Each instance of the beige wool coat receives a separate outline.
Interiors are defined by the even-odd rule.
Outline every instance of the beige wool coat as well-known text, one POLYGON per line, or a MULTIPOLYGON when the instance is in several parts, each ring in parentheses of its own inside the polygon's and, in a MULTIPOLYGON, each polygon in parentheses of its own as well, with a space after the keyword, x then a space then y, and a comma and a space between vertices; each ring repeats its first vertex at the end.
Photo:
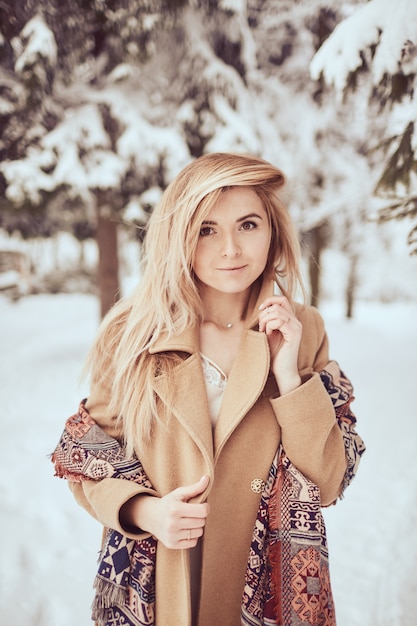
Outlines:
MULTIPOLYGON (((339 496, 346 467, 344 444, 331 401, 318 373, 329 362, 328 343, 322 319, 315 308, 297 306, 296 312, 303 329, 298 365, 303 384, 291 393, 280 397, 270 370, 269 350, 266 335, 257 331, 257 315, 259 303, 274 292, 272 284, 264 284, 252 308, 252 315, 228 380, 217 424, 212 432, 206 391, 199 350, 198 328, 191 328, 182 335, 160 341, 151 352, 178 351, 184 357, 169 380, 163 373, 154 379, 154 391, 163 402, 169 388, 176 389, 172 415, 167 426, 156 424, 151 441, 140 458, 144 469, 154 488, 154 495, 161 496, 180 486, 192 484, 205 474, 211 478, 208 488, 196 501, 209 501, 210 507, 202 543, 201 597, 198 626, 240 626, 240 613, 245 573, 253 529, 261 496, 250 487, 256 478, 265 481, 280 442, 293 464, 320 488, 322 505, 332 503, 339 496)), ((168 549, 159 542, 156 563, 156 626, 191 626, 189 551, 168 549)), ((119 513, 123 504, 132 497, 143 492, 144 488, 129 481, 106 478, 98 482, 71 483, 71 488, 78 502, 104 526, 114 529, 134 539, 141 537, 121 527, 119 513)), ((93 384, 86 407, 97 424, 112 436, 116 435, 112 418, 107 411, 109 388, 93 384)))

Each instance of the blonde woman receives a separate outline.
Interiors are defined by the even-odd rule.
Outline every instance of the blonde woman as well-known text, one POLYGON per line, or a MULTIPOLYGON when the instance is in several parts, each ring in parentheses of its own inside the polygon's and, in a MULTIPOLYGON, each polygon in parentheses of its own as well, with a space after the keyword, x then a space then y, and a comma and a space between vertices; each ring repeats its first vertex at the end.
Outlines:
POLYGON ((301 283, 298 240, 290 217, 278 194, 284 183, 284 174, 272 164, 251 156, 221 153, 205 155, 188 165, 168 187, 151 217, 145 241, 145 271, 135 294, 114 306, 102 324, 88 361, 91 383, 90 395, 68 422, 53 456, 57 475, 67 478, 78 502, 106 528, 95 586, 93 618, 99 625, 214 626, 267 625, 333 626, 336 622, 328 571, 327 548, 321 507, 336 502, 352 479, 365 446, 355 430, 356 421, 350 409, 352 387, 335 362, 329 359, 328 342, 322 319, 316 309, 295 303, 294 296, 301 283))

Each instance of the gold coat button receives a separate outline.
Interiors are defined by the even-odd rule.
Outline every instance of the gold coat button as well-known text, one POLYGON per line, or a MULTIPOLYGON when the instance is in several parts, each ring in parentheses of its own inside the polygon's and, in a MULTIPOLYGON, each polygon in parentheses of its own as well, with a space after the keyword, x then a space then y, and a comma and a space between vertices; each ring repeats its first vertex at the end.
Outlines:
POLYGON ((261 494, 265 486, 265 482, 261 479, 257 478, 251 481, 251 489, 254 493, 261 494))

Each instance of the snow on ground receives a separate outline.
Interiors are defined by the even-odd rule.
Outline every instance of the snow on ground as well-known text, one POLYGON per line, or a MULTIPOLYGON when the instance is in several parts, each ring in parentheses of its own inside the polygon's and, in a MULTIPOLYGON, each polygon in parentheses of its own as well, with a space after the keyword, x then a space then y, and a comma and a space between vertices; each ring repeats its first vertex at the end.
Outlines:
POLYGON ((366 304, 358 307, 356 318, 350 322, 336 315, 335 311, 323 308, 331 343, 331 355, 336 358, 354 383, 356 400, 353 404, 353 409, 358 418, 358 431, 368 445, 358 475, 341 502, 325 512, 330 547, 331 569, 339 626, 415 626, 417 610, 417 582, 415 576, 417 557, 417 419, 414 396, 417 361, 417 305, 378 305, 366 304))
MULTIPOLYGON (((99 313, 96 298, 84 295, 30 296, 14 303, 0 296, 0 359, 2 430, 0 464, 1 530, 0 601, 1 623, 19 626, 87 626, 90 622, 90 603, 101 529, 74 501, 65 482, 53 476, 53 468, 48 456, 58 441, 66 418, 76 410, 79 401, 88 391, 78 384, 80 368, 97 327, 99 313)), ((359 421, 358 430, 368 445, 358 476, 338 506, 325 510, 329 538, 332 576, 339 626, 414 626, 417 609, 417 587, 414 571, 417 560, 417 454, 417 417, 415 413, 414 391, 417 366, 417 304, 361 305, 357 307, 355 320, 346 321, 336 305, 322 307, 331 341, 331 353, 354 382, 357 399, 353 405, 359 421)))

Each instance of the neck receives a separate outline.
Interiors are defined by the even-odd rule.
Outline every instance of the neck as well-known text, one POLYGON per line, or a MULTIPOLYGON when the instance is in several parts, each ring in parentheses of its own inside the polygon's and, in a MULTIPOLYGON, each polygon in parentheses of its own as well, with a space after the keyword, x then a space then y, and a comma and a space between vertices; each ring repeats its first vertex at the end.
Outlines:
POLYGON ((203 321, 212 323, 220 328, 229 329, 236 325, 245 319, 247 312, 248 298, 248 294, 224 294, 202 293, 201 296, 203 304, 203 308, 204 314, 203 321))
POLYGON ((207 317, 209 318, 204 318, 203 323, 209 324, 213 324, 219 328, 222 329, 229 330, 241 323, 241 318, 236 319, 232 320, 230 317, 230 321, 226 322, 223 320, 216 319, 213 317, 207 317))

